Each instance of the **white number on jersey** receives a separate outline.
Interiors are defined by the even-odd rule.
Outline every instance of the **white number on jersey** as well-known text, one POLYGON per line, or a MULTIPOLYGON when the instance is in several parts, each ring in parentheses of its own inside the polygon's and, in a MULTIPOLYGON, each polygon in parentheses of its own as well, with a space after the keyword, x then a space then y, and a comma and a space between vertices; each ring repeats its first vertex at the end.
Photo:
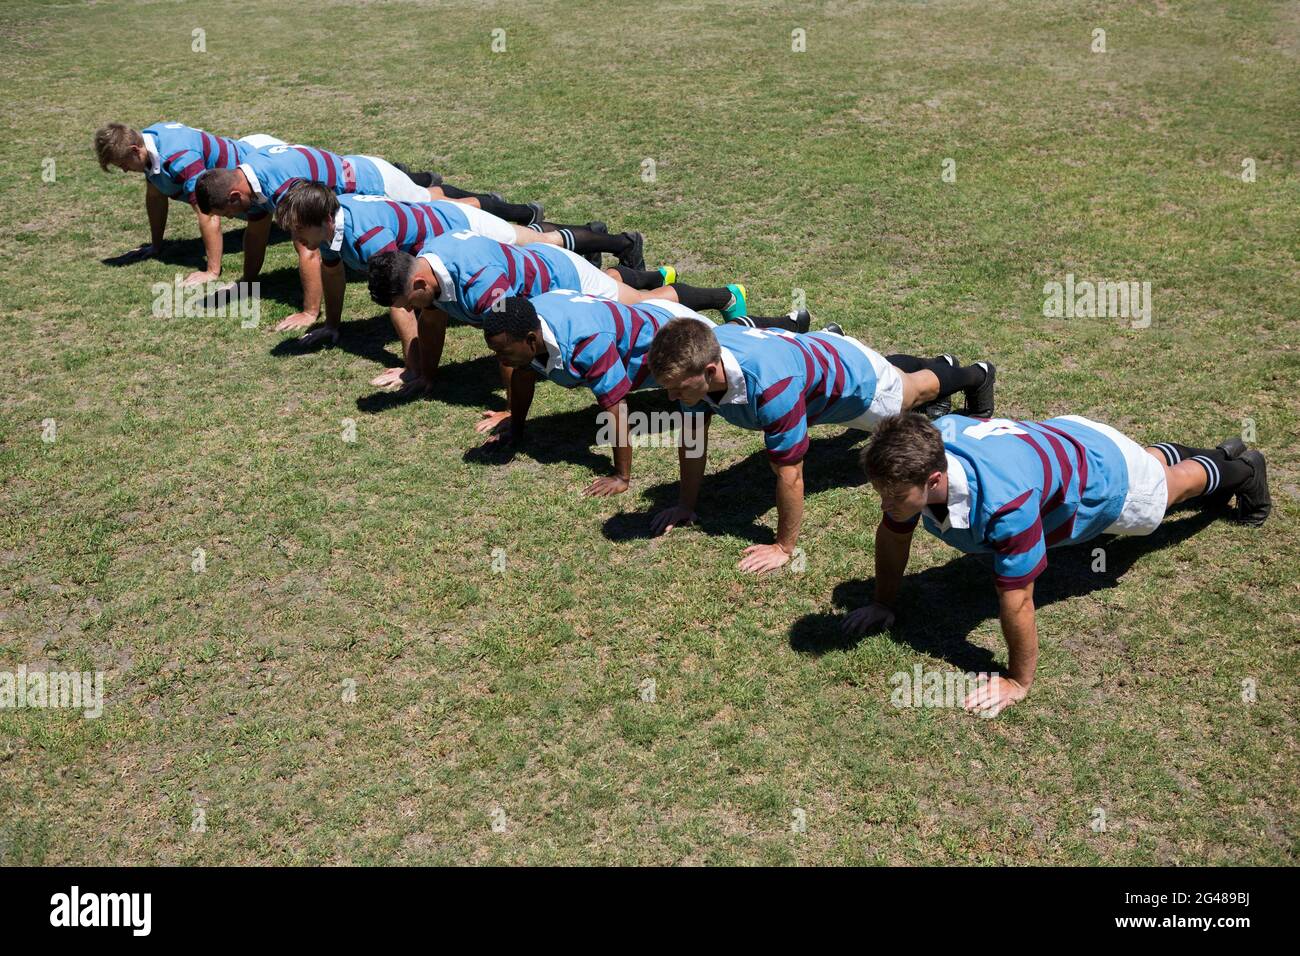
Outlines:
POLYGON ((1028 434, 1026 430, 1018 426, 1015 422, 1005 419, 992 419, 973 426, 969 426, 963 430, 963 434, 967 435, 977 440, 993 436, 1005 435, 1028 434))

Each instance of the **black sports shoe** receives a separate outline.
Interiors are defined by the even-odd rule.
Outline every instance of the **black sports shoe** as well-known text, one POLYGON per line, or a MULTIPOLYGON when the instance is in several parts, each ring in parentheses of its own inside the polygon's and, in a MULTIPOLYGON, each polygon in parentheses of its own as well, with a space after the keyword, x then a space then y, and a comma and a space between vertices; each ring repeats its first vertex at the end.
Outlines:
MULTIPOLYGON (((925 415, 932 420, 952 413, 952 405, 950 397, 943 397, 917 407, 915 411, 925 415)), ((961 364, 955 356, 947 353, 936 357, 947 362, 950 366, 957 367, 961 364)))
POLYGON ((994 412, 994 396, 996 369, 992 363, 988 362, 977 363, 986 369, 986 375, 984 381, 978 386, 964 391, 966 404, 963 414, 969 417, 992 419, 994 412))
POLYGON ((544 209, 542 203, 533 201, 526 204, 529 208, 533 210, 533 217, 530 223, 524 225, 532 225, 540 223, 544 220, 544 209))
POLYGON ((806 333, 810 330, 811 322, 811 316, 809 311, 805 309, 799 309, 789 314, 796 324, 796 332, 800 334, 806 333))
POLYGON ((844 335, 842 327, 835 323, 829 323, 819 331, 828 332, 838 335, 844 335))
POLYGON ((1252 468, 1252 476, 1236 489, 1237 512, 1237 521, 1254 527, 1262 525, 1271 513, 1272 503, 1267 481, 1265 457, 1258 451, 1250 448, 1238 457, 1252 468))
POLYGON ((645 270, 644 241, 642 234, 638 232, 626 232, 622 234, 630 240, 629 247, 618 258, 620 264, 628 268, 639 270, 645 270))
POLYGON ((1239 437, 1234 436, 1218 444, 1216 448, 1224 453, 1225 457, 1231 460, 1241 458, 1247 449, 1245 442, 1239 437))
POLYGON ((443 178, 440 174, 432 172, 413 172, 410 167, 405 164, 396 162, 392 165, 403 173, 414 182, 418 185, 427 188, 441 185, 443 178))

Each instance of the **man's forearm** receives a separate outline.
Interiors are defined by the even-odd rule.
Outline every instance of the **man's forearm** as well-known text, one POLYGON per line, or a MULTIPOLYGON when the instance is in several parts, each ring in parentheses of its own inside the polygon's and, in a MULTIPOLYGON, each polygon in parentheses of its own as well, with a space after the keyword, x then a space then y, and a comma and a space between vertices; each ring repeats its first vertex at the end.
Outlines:
POLYGON ((511 379, 511 390, 509 398, 510 424, 511 441, 518 442, 523 438, 527 418, 535 392, 536 373, 530 368, 515 369, 511 379))
POLYGON ((320 313, 322 298, 322 265, 319 252, 295 244, 299 255, 299 268, 303 294, 303 312, 314 316, 320 313))
POLYGON ((679 468, 680 472, 679 505, 691 511, 695 510, 703 477, 707 466, 707 455, 709 419, 706 415, 703 426, 699 429, 698 447, 692 447, 690 443, 683 442, 679 450, 679 468))
POLYGON ((243 243, 244 253, 243 279, 251 281, 257 278, 263 265, 271 227, 271 218, 268 216, 261 219, 248 221, 245 230, 243 243))
POLYGON ((891 530, 882 522, 877 529, 875 539, 875 602, 892 609, 895 605, 909 558, 913 532, 900 533, 891 530))
POLYGON ((1036 617, 1032 594, 1032 584, 1024 588, 1000 592, 999 597, 1001 627, 1009 650, 1008 676, 1028 689, 1034 678, 1038 656, 1038 640, 1036 626, 1036 617))
POLYGON ((341 314, 345 291, 346 278, 343 264, 339 262, 332 265, 321 264, 321 274, 325 311, 325 326, 338 330, 341 324, 341 314))
POLYGON ((163 241, 168 215, 168 197, 150 183, 146 182, 146 210, 150 227, 151 243, 155 248, 160 247, 163 241))
POLYGON ((608 410, 614 416, 615 424, 615 429, 612 453, 615 473, 619 477, 625 480, 630 480, 632 459, 632 449, 628 432, 628 408, 625 400, 621 400, 613 408, 608 410))
POLYGON ((794 465, 773 465, 777 478, 777 486, 776 490, 778 517, 777 544, 787 553, 792 553, 796 545, 801 528, 804 506, 804 489, 802 460, 794 465))
POLYGON ((426 384, 432 383, 440 361, 445 342, 445 336, 448 319, 447 315, 438 308, 427 308, 420 311, 417 317, 417 325, 420 344, 419 352, 420 374, 426 384))
POLYGON ((199 227, 206 255, 206 271, 218 276, 221 272, 223 251, 223 239, 219 217, 211 215, 206 215, 196 209, 199 222, 199 227))

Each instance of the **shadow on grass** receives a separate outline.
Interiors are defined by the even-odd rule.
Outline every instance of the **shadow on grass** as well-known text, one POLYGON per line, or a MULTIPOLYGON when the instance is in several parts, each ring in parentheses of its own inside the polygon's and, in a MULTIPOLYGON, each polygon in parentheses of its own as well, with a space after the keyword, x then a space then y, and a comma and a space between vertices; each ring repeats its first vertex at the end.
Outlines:
MULTIPOLYGON (((891 637, 923 653, 946 660, 963 671, 988 672, 999 670, 992 652, 967 641, 968 634, 985 621, 997 619, 999 612, 990 555, 963 555, 951 561, 906 577, 891 637)), ((1050 550, 1048 568, 1034 583, 1034 603, 1037 608, 1116 586, 1141 555, 1180 543, 1227 513, 1221 508, 1209 507, 1163 523, 1152 535, 1140 537, 1103 536, 1080 545, 1050 550), (1097 547, 1105 548, 1106 571, 1093 572, 1093 551, 1097 547)), ((800 618, 790 627, 789 640, 793 650, 814 655, 855 646, 868 635, 847 638, 842 632, 843 613, 817 613, 800 618)), ((842 582, 833 590, 832 602, 845 613, 871 602, 875 578, 842 582)))
MULTIPOLYGON (((699 528, 709 534, 729 534, 757 543, 772 543, 775 539, 774 530, 758 523, 758 519, 775 506, 775 479, 765 452, 759 452, 716 473, 705 473, 697 509, 701 517, 699 528)), ((849 429, 831 437, 811 440, 804 460, 805 497, 834 487, 850 487, 865 483, 853 447, 867 438, 867 432, 849 429)), ((610 540, 623 541, 650 538, 650 517, 659 510, 677 504, 680 483, 673 481, 646 489, 645 494, 652 500, 648 512, 626 512, 613 515, 605 522, 602 531, 610 540)), ((729 427, 726 423, 714 422, 710 428, 729 427)))

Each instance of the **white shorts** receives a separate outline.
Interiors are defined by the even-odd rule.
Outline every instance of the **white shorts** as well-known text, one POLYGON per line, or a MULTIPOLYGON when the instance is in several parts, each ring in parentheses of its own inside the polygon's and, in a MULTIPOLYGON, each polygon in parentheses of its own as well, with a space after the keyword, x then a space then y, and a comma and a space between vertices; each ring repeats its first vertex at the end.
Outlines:
POLYGON ((1079 416, 1061 416, 1065 420, 1072 421, 1098 431, 1116 444, 1124 457, 1127 467, 1129 488, 1120 515, 1112 525, 1105 529, 1105 533, 1120 535, 1148 535, 1159 526, 1166 512, 1168 498, 1165 468, 1138 443, 1110 426, 1079 416))
POLYGON ((572 260, 579 277, 580 287, 579 291, 585 294, 618 301, 618 282, 601 270, 597 268, 580 255, 559 247, 554 247, 554 251, 561 253, 572 260))
POLYGON ((459 202, 456 207, 468 219, 470 230, 474 233, 494 240, 503 243, 512 245, 516 243, 516 233, 514 225, 494 215, 477 208, 459 202))
MULTIPOLYGON (((837 336, 861 351, 870 361, 877 381, 874 396, 868 409, 855 419, 844 423, 847 427, 871 431, 884 418, 900 414, 902 410, 903 394, 903 379, 900 371, 886 360, 884 356, 850 336, 837 336)), ((824 332, 820 334, 834 335, 834 333, 824 332)))
POLYGON ((375 164, 380 173, 384 188, 385 197, 392 200, 411 203, 416 202, 429 202, 432 197, 427 189, 416 184, 404 173, 382 158, 371 156, 363 156, 368 160, 375 164))
POLYGON ((284 141, 268 134, 252 134, 242 137, 240 137, 238 141, 246 144, 255 149, 260 149, 277 145, 285 145, 284 141))

